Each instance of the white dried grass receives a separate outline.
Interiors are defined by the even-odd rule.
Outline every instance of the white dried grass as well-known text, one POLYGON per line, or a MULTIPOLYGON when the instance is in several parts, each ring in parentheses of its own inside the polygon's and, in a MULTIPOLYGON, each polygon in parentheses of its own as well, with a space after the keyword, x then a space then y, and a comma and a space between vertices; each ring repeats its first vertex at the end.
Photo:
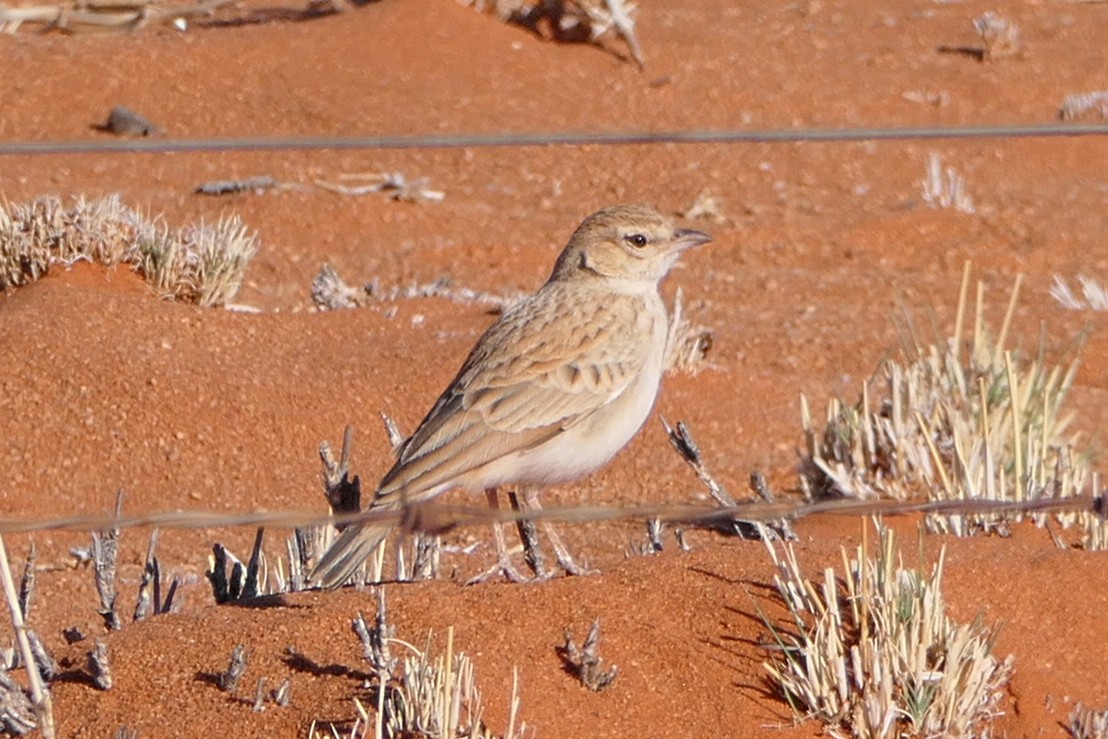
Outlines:
POLYGON ((1066 280, 1056 273, 1053 277, 1053 284, 1049 293, 1065 308, 1073 310, 1081 310, 1090 309, 1096 311, 1108 311, 1108 288, 1093 279, 1079 274, 1077 280, 1081 287, 1082 298, 1077 297, 1066 280))
POLYGON ((1068 729, 1073 739, 1108 739, 1108 709, 1098 711, 1079 703, 1071 714, 1068 729))
POLYGON ((245 268, 257 249, 256 236, 247 230, 237 217, 222 219, 213 226, 199 224, 172 231, 157 218, 151 219, 124 205, 117 194, 99 199, 75 198, 67 207, 59 198, 43 198, 25 205, 5 203, 0 208, 0 289, 27 284, 42 277, 53 265, 69 266, 81 260, 107 265, 126 263, 141 273, 163 296, 209 306, 228 304, 241 286, 245 268))
POLYGON ((1064 120, 1076 120, 1084 118, 1090 118, 1102 120, 1108 120, 1108 91, 1098 91, 1093 92, 1070 95, 1065 98, 1060 110, 1060 117, 1064 120))
MULTIPOLYGON (((503 734, 495 734, 483 721, 482 695, 477 686, 472 662, 464 652, 454 652, 452 627, 447 630, 447 652, 436 657, 431 655, 429 646, 421 650, 399 639, 386 637, 387 643, 403 647, 409 652, 408 656, 398 661, 392 675, 388 675, 388 684, 378 688, 384 690, 383 699, 377 705, 382 714, 377 718, 356 698, 355 703, 359 715, 348 735, 352 739, 521 739, 528 734, 525 722, 517 725, 520 702, 518 694, 518 672, 513 672, 513 689, 509 713, 509 723, 503 734)), ((313 725, 308 736, 312 739, 339 736, 333 729, 329 734, 313 725)))
POLYGON ((984 43, 981 57, 983 61, 992 61, 1017 55, 1021 49, 1021 42, 1019 28, 1015 23, 992 11, 988 11, 974 21, 974 27, 984 43))
POLYGON ((966 214, 972 214, 976 212, 972 198, 968 193, 964 179, 953 167, 943 168, 941 156, 932 151, 928 156, 925 177, 921 184, 923 200, 932 208, 945 209, 953 209, 966 214))
POLYGON ((843 572, 826 569, 821 580, 810 580, 803 576, 791 543, 784 546, 780 555, 774 545, 766 543, 778 571, 773 580, 793 619, 796 632, 788 634, 771 627, 783 657, 763 665, 798 716, 823 720, 832 735, 879 739, 891 737, 988 737, 990 720, 999 713, 998 704, 1012 670, 1012 657, 1002 661, 992 654, 993 636, 979 619, 969 624, 956 623, 947 615, 941 584, 945 559, 945 549, 929 575, 904 567, 895 549, 892 531, 882 531, 878 550, 872 558, 863 544, 850 560, 843 550, 843 572))
MULTIPOLYGON (((962 330, 969 280, 968 264, 963 279, 954 335, 940 345, 921 346, 917 336, 910 336, 907 361, 885 360, 875 378, 863 385, 861 400, 853 407, 832 399, 821 430, 814 425, 806 398, 801 398, 808 453, 805 483, 814 494, 865 498, 888 497, 899 499, 1017 501, 1078 496, 1086 490, 1091 476, 1087 458, 1075 452, 1078 436, 1066 432, 1072 416, 1063 407, 1077 370, 1077 361, 1050 367, 1040 359, 1024 360, 1005 347, 1019 290, 1018 278, 997 340, 989 337, 983 323, 983 287, 978 285, 976 310, 968 352, 962 349, 962 330)), ((1020 513, 971 512, 928 516, 928 529, 960 535, 1004 530, 1020 513)), ((1087 530, 1094 525, 1079 516, 1058 515, 1063 525, 1076 524, 1087 530)), ((1031 517, 1042 526, 1043 513, 1031 517)), ((1098 540, 1086 533, 1086 543, 1098 540)))

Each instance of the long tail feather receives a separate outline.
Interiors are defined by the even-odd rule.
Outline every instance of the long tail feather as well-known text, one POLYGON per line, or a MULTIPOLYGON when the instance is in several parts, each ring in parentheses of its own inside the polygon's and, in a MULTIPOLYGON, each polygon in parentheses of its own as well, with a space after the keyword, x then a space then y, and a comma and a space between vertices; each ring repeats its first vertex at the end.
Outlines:
POLYGON ((331 590, 341 587, 373 553, 390 532, 393 527, 386 525, 369 523, 352 525, 346 528, 339 537, 325 553, 310 575, 310 580, 314 585, 331 590))

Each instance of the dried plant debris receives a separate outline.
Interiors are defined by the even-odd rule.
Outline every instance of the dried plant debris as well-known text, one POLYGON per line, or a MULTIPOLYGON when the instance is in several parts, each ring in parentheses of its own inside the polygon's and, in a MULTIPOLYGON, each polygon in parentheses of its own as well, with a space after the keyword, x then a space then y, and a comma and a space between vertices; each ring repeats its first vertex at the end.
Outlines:
POLYGON ((707 191, 702 191, 696 197, 689 207, 677 214, 683 218, 690 220, 707 219, 719 225, 727 221, 722 212, 722 198, 707 191))
POLYGON ((250 599, 275 592, 268 588, 269 579, 262 548, 265 528, 259 528, 256 533, 254 544, 249 562, 246 566, 220 543, 213 544, 213 553, 209 558, 209 566, 206 576, 211 584, 214 598, 217 604, 223 604, 250 599))
POLYGON ((966 214, 974 214, 976 210, 972 199, 967 191, 964 179, 953 167, 943 168, 941 156, 933 151, 928 157, 925 177, 921 184, 923 200, 932 208, 941 209, 953 209, 966 214))
MULTIPOLYGON (((492 739, 497 736, 514 739, 525 736, 526 725, 516 723, 519 706, 517 675, 514 680, 507 729, 501 735, 494 734, 484 722, 482 696, 477 687, 472 663, 464 653, 454 649, 453 627, 447 629, 446 653, 437 657, 430 655, 431 636, 423 650, 395 637, 395 629, 388 621, 383 588, 376 588, 377 611, 374 623, 371 627, 360 613, 351 625, 362 646, 363 657, 372 666, 373 674, 367 684, 371 691, 366 702, 355 698, 358 715, 348 735, 352 737, 439 737, 445 739, 492 739), (409 653, 404 658, 393 654, 394 646, 409 653)), ((338 735, 332 725, 330 734, 313 727, 308 736, 317 739, 338 735)))
POLYGON ((27 628, 26 633, 34 661, 43 680, 49 684, 61 671, 58 665, 35 630, 27 628))
POLYGON ((386 193, 395 201, 414 203, 439 202, 444 200, 446 194, 441 191, 431 189, 429 179, 424 176, 410 180, 401 172, 387 172, 385 173, 351 173, 338 175, 337 181, 316 180, 315 184, 320 188, 343 195, 358 196, 374 193, 386 193))
POLYGON ((37 549, 35 543, 31 542, 29 548, 22 575, 20 585, 18 602, 20 610, 25 620, 29 618, 35 583, 35 566, 37 555, 37 549))
POLYGON ((779 553, 774 545, 766 544, 777 570, 773 581, 793 620, 788 628, 765 622, 774 637, 767 647, 775 653, 773 661, 764 664, 772 683, 799 718, 818 718, 835 734, 858 737, 918 736, 988 736, 989 723, 999 712, 999 702, 1012 672, 1012 656, 1002 660, 992 653, 994 636, 979 618, 970 624, 957 623, 947 615, 942 586, 946 550, 942 550, 929 575, 903 566, 890 531, 881 530, 876 554, 860 545, 851 559, 844 550, 842 573, 829 568, 821 579, 809 580, 802 573, 791 544, 779 553))
POLYGON ((114 683, 111 668, 107 644, 102 639, 95 639, 94 648, 87 653, 87 667, 93 683, 99 690, 106 691, 111 689, 114 683))
POLYGON ((1077 280, 1081 287, 1082 296, 1080 298, 1075 294, 1066 280, 1055 273, 1050 293, 1064 308, 1072 310, 1081 310, 1108 311, 1108 287, 1096 280, 1079 274, 1077 280))
POLYGON ((373 302, 372 292, 368 285, 357 288, 352 287, 343 280, 331 265, 325 263, 311 285, 311 297, 314 305, 320 310, 339 310, 363 307, 373 302))
POLYGON ((43 5, 11 8, 0 5, 0 32, 14 33, 27 23, 42 31, 59 30, 69 33, 102 33, 106 31, 129 32, 141 27, 172 23, 179 29, 187 28, 187 18, 208 16, 220 7, 231 4, 233 0, 205 0, 191 5, 154 3, 149 0, 121 0, 106 3, 65 2, 43 5))
MULTIPOLYGON (((116 586, 116 572, 120 531, 117 526, 107 530, 92 532, 92 545, 91 549, 94 568, 95 581, 100 603, 99 612, 108 630, 118 630, 122 628, 122 623, 116 608, 117 595, 116 586)), ((116 496, 115 515, 118 519, 122 514, 123 492, 118 491, 116 496)))
MULTIPOLYGON (((1091 479, 1087 456, 1075 452, 1078 436, 1067 431, 1071 416, 1063 407, 1077 371, 1077 359, 1052 367, 1041 359, 1025 360, 1005 347, 1022 281, 1017 277, 997 339, 991 339, 984 324, 983 287, 979 282, 971 339, 963 346, 963 329, 970 275, 968 263, 963 277, 953 337, 924 347, 909 319, 904 338, 905 360, 887 359, 863 386, 860 400, 853 406, 830 400, 822 429, 815 426, 805 398, 800 399, 809 458, 802 465, 802 483, 814 497, 832 496, 966 501, 966 512, 928 515, 929 530, 965 535, 981 532, 1006 533, 1011 522, 1024 517, 1017 512, 974 511, 973 501, 1021 501, 1082 496, 1091 479)), ((1055 515, 1064 528, 1074 524, 1090 532, 1099 524, 1094 513, 1087 510, 1055 515)), ((1046 522, 1046 513, 1029 515, 1040 526, 1046 522)))
POLYGON ((577 676, 585 687, 594 692, 600 692, 613 683, 618 674, 618 667, 613 665, 610 669, 604 669, 603 660, 599 655, 600 618, 593 621, 582 647, 578 648, 568 628, 564 633, 565 645, 558 650, 567 669, 577 676))
POLYGON ((239 179, 223 179, 206 182, 196 187, 195 192, 202 195, 218 196, 246 192, 260 193, 266 190, 276 188, 282 185, 274 178, 267 175, 262 175, 239 179))
POLYGON ((191 225, 172 231, 157 218, 151 219, 123 205, 118 195, 96 200, 76 197, 68 207, 56 198, 44 198, 27 205, 0 205, 0 290, 40 279, 53 265, 69 266, 81 260, 107 265, 128 264, 143 275, 162 296, 206 306, 218 306, 228 304, 241 287, 246 266, 257 250, 256 237, 235 217, 222 219, 213 225, 191 225))
POLYGON ((684 314, 684 299, 683 290, 679 287, 676 293, 672 315, 670 320, 665 357, 665 365, 668 372, 682 372, 694 375, 702 369, 714 341, 712 332, 707 328, 689 323, 684 314))
POLYGON ((1074 739, 1108 739, 1108 709, 1097 711, 1078 702, 1069 718, 1068 731, 1074 739))
POLYGON ((216 677, 218 686, 223 691, 232 693, 236 692, 247 667, 248 659, 248 654, 243 644, 239 643, 233 648, 227 669, 216 677))
POLYGON ((974 21, 974 27, 984 44, 981 56, 982 61, 992 61, 1015 56, 1021 51, 1021 43, 1019 29, 1015 23, 992 11, 988 11, 974 21))
POLYGON ((395 286, 390 289, 384 289, 375 280, 363 284, 359 287, 352 287, 342 279, 334 268, 325 263, 311 285, 312 301, 319 310, 335 310, 364 307, 369 305, 393 303, 399 300, 439 297, 463 303, 476 303, 488 305, 496 313, 502 312, 522 298, 519 293, 505 295, 488 293, 462 287, 454 287, 449 278, 442 278, 429 283, 414 283, 407 286, 395 286))
POLYGON ((174 601, 179 585, 179 578, 175 576, 172 580, 163 600, 162 591, 162 579, 160 565, 155 553, 159 532, 155 527, 151 532, 145 563, 139 589, 139 595, 132 621, 142 621, 150 614, 157 615, 168 614, 174 611, 174 601))
POLYGON ((145 137, 158 134, 162 131, 142 115, 125 106, 116 106, 111 110, 105 123, 95 128, 118 136, 145 137))
POLYGON ((596 44, 613 31, 626 43, 631 58, 642 69, 645 65, 645 58, 635 30, 637 8, 635 4, 624 0, 464 0, 481 12, 491 11, 502 20, 526 26, 560 41, 586 41, 596 44))
POLYGON ((1075 120, 1090 119, 1102 121, 1108 121, 1108 91, 1097 91, 1087 93, 1070 95, 1065 98, 1059 112, 1060 116, 1063 120, 1075 120))
MULTIPOLYGON (((746 539, 770 539, 781 538, 791 540, 798 538, 787 520, 764 522, 757 520, 743 520, 741 516, 742 507, 756 501, 746 501, 739 503, 725 487, 715 479, 703 461, 700 449, 684 422, 678 422, 674 428, 662 417, 662 423, 672 447, 691 468, 719 506, 730 514, 712 526, 716 530, 746 539)), ((761 500, 772 503, 776 498, 760 474, 754 472, 751 477, 752 488, 761 500)))
POLYGON ((7 734, 21 736, 30 732, 37 726, 36 714, 32 702, 20 684, 14 680, 4 667, 0 664, 0 730, 7 734))

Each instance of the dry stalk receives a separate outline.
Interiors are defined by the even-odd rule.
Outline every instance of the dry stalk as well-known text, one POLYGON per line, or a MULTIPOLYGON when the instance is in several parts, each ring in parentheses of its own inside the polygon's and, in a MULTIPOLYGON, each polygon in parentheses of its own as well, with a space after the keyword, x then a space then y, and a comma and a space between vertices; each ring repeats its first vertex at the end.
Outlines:
POLYGON ((226 692, 235 693, 247 667, 248 655, 243 644, 239 643, 233 648, 228 668, 217 676, 217 682, 220 689, 226 692))
MULTIPOLYGON (((40 674, 26 627, 8 560, 6 546, 0 535, 0 576, 15 635, 28 676, 31 692, 31 704, 37 725, 46 739, 52 739, 55 735, 51 696, 40 674)), ((19 716, 18 710, 12 715, 13 723, 18 724, 23 722, 15 721, 19 716)), ((9 711, 5 710, 5 721, 7 724, 9 711)), ((7 690, 5 685, 5 692, 10 694, 14 691, 7 690)))
POLYGON ((1076 296, 1065 279, 1055 273, 1050 293, 1064 308, 1072 310, 1081 310, 1108 311, 1108 288, 1096 280, 1079 274, 1077 279, 1081 286, 1082 298, 1076 296))
POLYGON ((94 648, 88 652, 87 659, 88 669, 94 685, 99 689, 105 691, 109 690, 113 687, 114 681, 111 670, 108 648, 106 643, 100 639, 95 639, 94 648))
POLYGON ((943 168, 941 155, 933 152, 928 155, 925 177, 921 184, 923 200, 932 208, 953 209, 966 214, 972 214, 976 212, 974 204, 966 189, 964 178, 952 167, 943 168))
POLYGON ((600 619, 596 618, 590 628, 583 644, 579 649, 568 628, 564 633, 565 645, 559 649, 559 653, 567 669, 577 676, 585 687, 594 692, 600 692, 613 683, 618 674, 618 667, 613 665, 610 669, 604 669, 603 660, 599 654, 600 619))

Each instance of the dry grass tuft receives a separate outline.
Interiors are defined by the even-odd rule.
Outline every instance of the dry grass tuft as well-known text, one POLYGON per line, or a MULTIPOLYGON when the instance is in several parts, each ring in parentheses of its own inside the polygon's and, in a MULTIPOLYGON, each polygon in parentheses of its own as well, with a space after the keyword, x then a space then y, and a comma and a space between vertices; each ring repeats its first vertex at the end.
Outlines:
POLYGON ((714 341, 712 332, 705 327, 689 323, 684 314, 684 298, 682 289, 678 288, 676 294, 668 332, 665 362, 667 372, 687 373, 694 375, 703 368, 714 341))
POLYGON ((970 624, 955 623, 947 615, 941 586, 945 549, 928 576, 903 566, 895 549, 892 531, 882 531, 878 550, 872 558, 863 543, 851 560, 844 549, 842 574, 828 567, 821 581, 804 578, 791 544, 779 555, 774 545, 767 545, 778 571, 773 580, 793 619, 795 632, 787 633, 769 624, 782 657, 764 666, 798 717, 822 719, 833 735, 872 738, 920 736, 981 737, 989 735, 988 723, 998 712, 999 699, 1012 671, 1012 657, 1000 662, 992 653, 992 636, 979 619, 970 624))
MULTIPOLYGON (((886 360, 873 378, 863 386, 861 400, 853 407, 832 399, 822 430, 814 426, 806 399, 802 397, 802 412, 808 450, 802 481, 815 496, 837 495, 859 498, 889 497, 897 499, 1020 501, 1078 496, 1091 479, 1088 461, 1074 451, 1078 438, 1066 432, 1070 416, 1062 410, 1077 369, 1077 360, 1051 367, 1040 358, 1027 361, 1005 348, 1021 281, 1017 279, 997 340, 988 337, 983 320, 983 288, 979 283, 969 351, 963 349, 962 328, 969 282, 968 264, 963 279, 954 337, 923 347, 910 324, 905 345, 906 361, 886 360)), ((967 535, 982 531, 1003 531, 1019 514, 969 513, 928 516, 929 530, 967 535)), ((1074 522, 1087 528, 1098 525, 1093 513, 1058 516, 1064 526, 1074 522)), ((1032 515, 1041 526, 1043 514, 1032 515)))
POLYGON ((1070 715, 1068 729, 1073 739, 1108 739, 1108 709, 1097 711, 1079 703, 1070 715))
POLYGON ((921 184, 923 200, 932 208, 945 209, 953 209, 966 214, 974 214, 976 210, 972 199, 968 194, 963 177, 952 167, 943 168, 941 156, 933 151, 928 157, 925 177, 921 184))
POLYGON ((643 70, 645 63, 645 58, 637 36, 636 27, 637 5, 625 0, 462 0, 463 4, 471 5, 481 12, 491 11, 502 20, 522 25, 535 29, 546 28, 555 39, 569 41, 588 41, 594 43, 613 32, 625 42, 631 59, 643 70))
POLYGON ((984 43, 981 55, 982 61, 992 61, 1017 55, 1021 50, 1021 40, 1018 26, 1013 22, 992 11, 988 11, 974 21, 974 27, 984 43))
MULTIPOLYGON (((482 696, 476 684, 473 665, 465 653, 454 650, 453 627, 448 628, 446 653, 435 657, 431 655, 429 635, 427 646, 422 650, 395 637, 395 629, 388 621, 383 589, 377 589, 377 615, 371 627, 359 613, 352 625, 362 644, 363 654, 373 669, 373 690, 369 698, 374 709, 369 711, 359 699, 354 698, 358 716, 347 735, 350 739, 488 739, 520 739, 527 734, 526 724, 516 725, 520 703, 518 695, 518 673, 514 673, 508 727, 502 735, 494 734, 482 720, 482 696), (408 651, 408 656, 400 658, 390 653, 393 645, 408 651)), ((332 724, 327 730, 313 724, 309 733, 310 739, 341 736, 332 724)))
POLYGON ((92 200, 77 196, 68 207, 58 198, 43 198, 26 205, 5 203, 0 209, 0 290, 38 280, 54 265, 68 266, 82 260, 106 265, 129 264, 146 278, 163 296, 207 306, 224 305, 231 301, 241 286, 245 268, 257 249, 256 236, 248 231, 237 217, 220 220, 215 226, 195 225, 171 231, 157 219, 150 219, 122 204, 118 195, 92 200))
POLYGON ((1082 297, 1078 298, 1066 280, 1055 273, 1053 277, 1054 283, 1051 288, 1050 293, 1064 308, 1072 310, 1081 310, 1090 309, 1096 311, 1108 311, 1108 288, 1096 280, 1079 274, 1077 279, 1081 286, 1082 297))
POLYGON ((1060 109, 1060 117, 1064 120, 1073 120, 1088 119, 1108 121, 1108 91, 1098 91, 1086 93, 1070 95, 1065 98, 1060 109))

